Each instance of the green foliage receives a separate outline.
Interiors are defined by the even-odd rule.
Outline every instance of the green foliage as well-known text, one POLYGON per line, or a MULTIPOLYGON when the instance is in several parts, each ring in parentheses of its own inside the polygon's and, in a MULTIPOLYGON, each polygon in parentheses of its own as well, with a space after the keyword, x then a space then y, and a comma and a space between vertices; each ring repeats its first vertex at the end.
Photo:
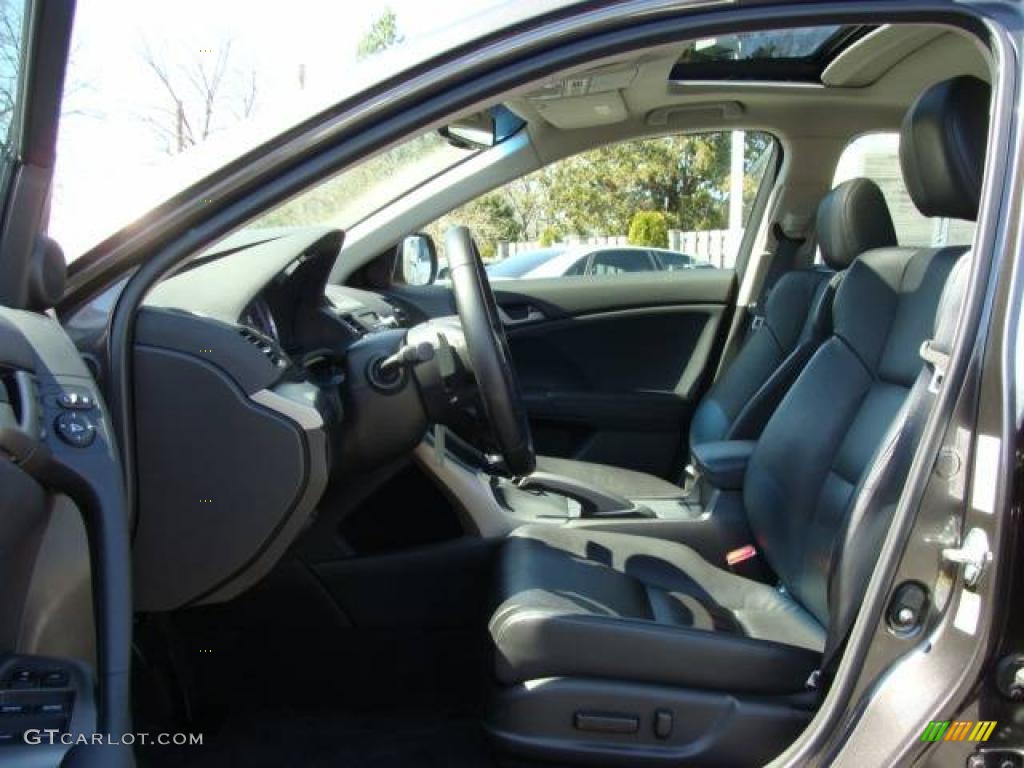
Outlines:
MULTIPOLYGON (((626 233, 636 211, 656 211, 664 214, 667 227, 685 230, 725 229, 728 222, 731 134, 719 132, 629 141, 603 147, 562 160, 528 177, 527 183, 542 200, 535 206, 536 232, 551 226, 560 232, 585 236, 626 233)), ((766 134, 746 133, 744 199, 752 198, 762 169, 753 167, 771 141, 766 134)))
POLYGON ((628 240, 629 244, 668 248, 668 223, 665 213, 658 211, 639 211, 634 215, 629 227, 628 240))
POLYGON ((361 60, 375 53, 379 52, 403 41, 403 37, 399 32, 396 13, 391 9, 386 7, 382 14, 372 24, 369 30, 359 42, 357 50, 357 59, 361 60))
POLYGON ((554 226, 546 226, 540 234, 539 239, 539 244, 543 247, 549 247, 561 241, 562 237, 561 233, 554 226))
MULTIPOLYGON (((731 136, 726 132, 629 141, 603 147, 561 160, 524 178, 517 179, 454 210, 427 227, 444 259, 443 234, 456 223, 471 227, 485 258, 494 258, 500 241, 538 241, 545 247, 571 236, 619 235, 630 232, 630 241, 666 247, 668 229, 701 230, 726 228, 728 221, 731 136)), ((400 188, 400 180, 410 175, 408 170, 451 148, 433 131, 399 145, 327 181, 262 217, 258 225, 319 224, 348 227, 390 200, 388 190, 400 188)), ((758 162, 771 142, 766 134, 747 132, 745 149, 744 210, 750 208, 762 171, 758 162)))

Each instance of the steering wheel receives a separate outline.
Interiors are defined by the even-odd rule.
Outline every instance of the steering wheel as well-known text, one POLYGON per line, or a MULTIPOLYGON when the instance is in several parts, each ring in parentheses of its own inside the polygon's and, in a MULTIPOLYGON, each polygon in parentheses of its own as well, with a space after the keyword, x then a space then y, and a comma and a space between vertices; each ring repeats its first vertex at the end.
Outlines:
POLYGON ((463 330, 467 350, 485 413, 498 447, 512 473, 520 477, 531 474, 535 470, 536 462, 530 430, 495 299, 469 228, 455 225, 446 232, 445 243, 456 306, 463 330))

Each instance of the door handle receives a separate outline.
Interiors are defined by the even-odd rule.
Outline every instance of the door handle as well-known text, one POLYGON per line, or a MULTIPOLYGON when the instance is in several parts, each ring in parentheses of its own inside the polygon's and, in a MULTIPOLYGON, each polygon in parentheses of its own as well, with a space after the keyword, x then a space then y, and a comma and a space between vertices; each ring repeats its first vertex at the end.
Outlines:
POLYGON ((512 327, 545 320, 546 316, 542 311, 531 305, 512 305, 518 308, 525 308, 525 313, 521 316, 512 316, 503 306, 498 305, 498 314, 503 324, 507 327, 512 327))

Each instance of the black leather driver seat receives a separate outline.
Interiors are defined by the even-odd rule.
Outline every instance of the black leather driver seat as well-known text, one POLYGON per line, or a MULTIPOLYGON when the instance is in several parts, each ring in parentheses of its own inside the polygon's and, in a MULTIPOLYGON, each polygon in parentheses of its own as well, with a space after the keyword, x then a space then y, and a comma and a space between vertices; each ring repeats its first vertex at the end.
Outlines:
MULTIPOLYGON (((490 621, 500 693, 491 727, 503 745, 523 751, 565 748, 608 756, 624 744, 643 747, 661 760, 702 759, 708 764, 760 763, 782 748, 808 719, 805 685, 835 636, 834 619, 854 615, 888 525, 884 503, 869 517, 863 510, 880 484, 864 482, 906 462, 916 446, 903 439, 903 407, 913 386, 916 398, 929 387, 919 349, 933 335, 940 298, 964 248, 889 248, 871 250, 855 259, 835 293, 830 335, 814 354, 764 428, 744 475, 743 503, 757 546, 779 581, 777 587, 746 579, 710 564, 684 544, 649 537, 555 525, 532 525, 514 531, 500 554, 498 607, 490 621)), ((976 78, 962 77, 933 86, 916 101, 904 122, 900 152, 906 184, 917 207, 930 215, 975 218, 978 205, 989 108, 989 87, 976 78)), ((898 495, 902 475, 892 481, 898 495)))
MULTIPOLYGON (((787 272, 775 283, 766 300, 762 324, 749 334, 738 353, 700 402, 692 418, 689 433, 689 448, 716 441, 756 439, 801 370, 830 332, 832 300, 837 279, 856 257, 869 249, 893 246, 897 243, 893 222, 882 192, 874 182, 863 177, 844 182, 829 193, 817 207, 816 228, 824 265, 787 272)), ((661 478, 636 471, 606 465, 541 455, 537 461, 538 470, 571 478, 632 499, 680 496, 680 487, 661 478)))

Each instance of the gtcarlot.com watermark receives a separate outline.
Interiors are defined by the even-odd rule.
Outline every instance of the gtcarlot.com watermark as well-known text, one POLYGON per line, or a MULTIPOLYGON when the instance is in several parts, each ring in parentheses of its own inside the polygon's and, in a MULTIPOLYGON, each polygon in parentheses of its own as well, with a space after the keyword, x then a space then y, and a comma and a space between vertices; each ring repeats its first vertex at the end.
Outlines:
POLYGON ((27 729, 22 736, 26 744, 35 745, 57 745, 72 746, 88 744, 109 745, 124 745, 201 746, 203 742, 203 734, 189 733, 151 733, 145 732, 116 735, 108 734, 79 734, 63 733, 56 729, 27 729))

